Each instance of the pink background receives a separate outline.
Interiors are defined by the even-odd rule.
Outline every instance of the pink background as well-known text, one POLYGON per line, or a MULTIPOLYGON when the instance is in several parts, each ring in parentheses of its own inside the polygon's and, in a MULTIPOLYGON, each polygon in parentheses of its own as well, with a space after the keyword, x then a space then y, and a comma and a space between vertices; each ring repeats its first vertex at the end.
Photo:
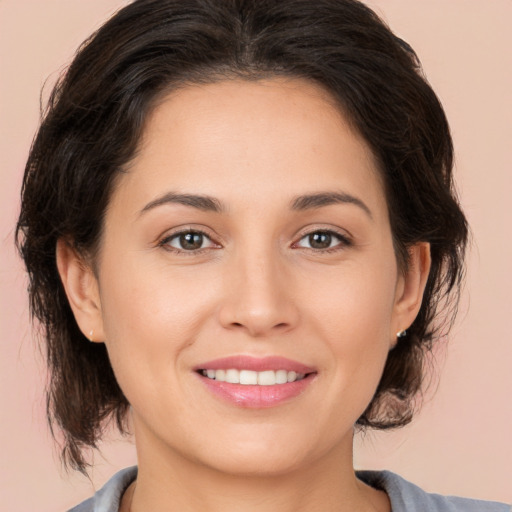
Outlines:
MULTIPOLYGON (((355 463, 360 468, 389 468, 431 491, 512 502, 512 398, 512 337, 510 327, 512 312, 512 216, 510 209, 512 190, 512 110, 511 33, 512 5, 511 0, 373 0, 368 2, 418 51, 428 77, 444 103, 452 127, 456 149, 456 172, 463 205, 473 229, 474 242, 469 259, 468 278, 459 317, 448 345, 439 351, 436 372, 441 381, 434 380, 425 406, 410 427, 393 433, 368 435, 357 440, 355 463)), ((96 458, 91 482, 79 475, 68 475, 62 470, 48 432, 44 411, 44 364, 29 325, 24 274, 13 249, 12 239, 23 167, 39 115, 39 91, 48 77, 46 93, 81 41, 126 0, 0 0, 0 212, 0 316, 1 350, 0 510, 14 512, 63 510, 87 497, 118 468, 135 463, 133 444, 113 439, 96 458)))

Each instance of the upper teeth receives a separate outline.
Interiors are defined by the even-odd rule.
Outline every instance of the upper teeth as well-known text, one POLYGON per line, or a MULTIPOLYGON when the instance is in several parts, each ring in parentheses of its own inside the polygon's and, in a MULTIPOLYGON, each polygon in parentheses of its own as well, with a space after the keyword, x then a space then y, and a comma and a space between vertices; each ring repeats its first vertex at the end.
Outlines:
POLYGON ((211 369, 201 370, 203 376, 220 381, 236 384, 251 385, 271 385, 288 383, 303 379, 305 375, 294 371, 280 370, 275 371, 271 370, 258 372, 249 370, 227 369, 223 369, 215 370, 211 369))

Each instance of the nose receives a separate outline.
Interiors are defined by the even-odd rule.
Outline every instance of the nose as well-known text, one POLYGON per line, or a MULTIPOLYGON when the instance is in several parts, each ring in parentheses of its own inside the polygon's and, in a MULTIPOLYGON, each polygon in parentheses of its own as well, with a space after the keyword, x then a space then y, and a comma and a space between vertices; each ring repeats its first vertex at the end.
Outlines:
POLYGON ((263 337, 286 332, 294 328, 298 324, 299 316, 296 302, 293 297, 293 280, 284 263, 280 261, 278 256, 269 251, 264 254, 260 250, 258 254, 239 254, 226 270, 223 299, 221 305, 219 315, 222 326, 227 329, 243 331, 252 337, 263 337))

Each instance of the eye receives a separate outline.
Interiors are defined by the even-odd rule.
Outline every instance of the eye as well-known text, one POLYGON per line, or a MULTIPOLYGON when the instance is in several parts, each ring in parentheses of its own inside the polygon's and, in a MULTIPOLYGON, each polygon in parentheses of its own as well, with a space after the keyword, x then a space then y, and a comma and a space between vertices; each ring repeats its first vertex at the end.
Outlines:
POLYGON ((331 230, 318 230, 308 234, 300 239, 296 246, 321 251, 331 252, 331 250, 336 250, 351 245, 350 241, 346 236, 331 230))
POLYGON ((196 230, 187 230, 185 231, 177 232, 163 239, 159 244, 161 246, 168 250, 175 252, 198 252, 205 249, 217 246, 206 233, 196 230))

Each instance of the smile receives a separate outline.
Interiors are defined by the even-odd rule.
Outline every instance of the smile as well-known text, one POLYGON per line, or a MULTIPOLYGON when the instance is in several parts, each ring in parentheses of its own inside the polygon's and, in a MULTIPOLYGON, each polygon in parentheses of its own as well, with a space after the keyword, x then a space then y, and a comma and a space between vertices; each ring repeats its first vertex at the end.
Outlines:
POLYGON ((243 355, 238 355, 206 362, 195 368, 195 372, 209 393, 218 399, 235 407, 256 409, 274 407, 288 402, 302 395, 316 379, 317 371, 313 368, 286 358, 275 356, 260 358, 243 355))

